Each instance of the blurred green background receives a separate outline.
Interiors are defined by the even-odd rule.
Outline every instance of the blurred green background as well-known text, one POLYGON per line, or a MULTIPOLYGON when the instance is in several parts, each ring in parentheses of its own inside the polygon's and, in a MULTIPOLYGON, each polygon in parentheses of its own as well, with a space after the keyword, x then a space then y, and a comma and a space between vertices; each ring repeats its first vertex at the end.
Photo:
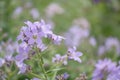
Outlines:
MULTIPOLYGON (((42 18, 47 20, 47 18, 45 14, 45 10, 49 4, 53 3, 57 3, 58 4, 64 9, 64 13, 59 15, 54 15, 51 19, 55 24, 55 26, 54 31, 58 33, 58 34, 63 32, 67 31, 67 30, 71 25, 73 20, 77 18, 83 17, 87 19, 89 21, 91 29, 91 34, 96 36, 98 38, 101 36, 106 36, 104 37, 113 36, 120 38, 119 32, 120 30, 120 1, 118 0, 74 0, 76 1, 72 0, 71 1, 67 0, 1 0, 0 3, 0 28, 2 28, 2 32, 0 32, 1 35, 0 36, 3 37, 2 35, 5 33, 9 34, 10 35, 6 37, 11 37, 15 38, 19 31, 19 29, 23 24, 23 22, 27 20, 34 21, 35 21, 32 17, 29 12, 30 8, 25 8, 25 5, 29 2, 32 7, 37 9, 38 10, 40 14, 40 18, 37 20, 39 20, 42 18), (18 17, 14 19, 11 17, 13 17, 12 15, 14 11, 17 7, 23 7, 23 9, 21 13, 18 17)), ((3 39, 2 37, 1 39, 3 39)))

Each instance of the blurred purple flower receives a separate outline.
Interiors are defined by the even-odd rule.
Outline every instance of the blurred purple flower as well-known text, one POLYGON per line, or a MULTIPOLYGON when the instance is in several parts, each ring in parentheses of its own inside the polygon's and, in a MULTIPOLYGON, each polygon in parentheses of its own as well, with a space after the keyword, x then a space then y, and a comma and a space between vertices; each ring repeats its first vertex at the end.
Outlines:
POLYGON ((81 59, 79 57, 83 55, 81 52, 77 52, 76 49, 76 47, 72 47, 74 48, 70 48, 69 47, 68 52, 67 54, 69 59, 72 59, 79 62, 80 63, 81 63, 81 59))
POLYGON ((65 42, 65 44, 69 47, 76 46, 76 47, 80 45, 80 44, 85 38, 89 36, 89 29, 85 28, 87 29, 84 29, 79 26, 74 25, 74 26, 71 27, 67 33, 65 33, 65 39, 66 37, 65 42))
POLYGON ((64 79, 68 79, 69 75, 68 73, 64 73, 64 75, 63 73, 64 79))
POLYGON ((56 3, 52 3, 49 5, 48 6, 45 10, 46 16, 50 18, 57 14, 63 14, 64 13, 64 9, 58 4, 56 3))
POLYGON ((27 65, 23 63, 18 62, 16 63, 18 68, 19 68, 19 70, 18 74, 21 74, 22 72, 22 74, 26 72, 27 70, 27 65))
POLYGON ((33 18, 34 20, 35 18, 35 20, 40 18, 40 16, 39 12, 36 8, 32 8, 34 9, 31 9, 30 13, 33 18))
POLYGON ((19 17, 23 10, 24 9, 20 6, 16 8, 13 13, 12 17, 15 18, 19 17))
POLYGON ((104 79, 111 73, 116 70, 116 63, 113 62, 109 59, 105 59, 103 60, 99 60, 97 64, 95 65, 95 69, 93 73, 93 77, 92 80, 100 80, 104 79))
POLYGON ((46 44, 45 46, 42 42, 41 44, 38 44, 37 46, 40 50, 42 53, 46 48, 47 50, 46 44))
POLYGON ((120 80, 120 65, 115 69, 117 70, 115 70, 110 74, 108 76, 106 80, 120 80))
POLYGON ((13 55, 17 52, 18 46, 19 45, 15 42, 14 42, 10 39, 6 42, 2 42, 0 46, 1 51, 0 49, 0 51, 2 59, 1 57, 0 60, 0 67, 4 64, 11 65, 11 62, 15 61, 14 60, 14 59, 13 55))
POLYGON ((0 59, 0 67, 2 67, 5 62, 5 60, 1 58, 0 59))
POLYGON ((89 42, 92 46, 96 46, 97 43, 95 38, 94 37, 90 37, 89 42))
POLYGON ((26 59, 28 58, 28 54, 26 53, 20 53, 22 54, 18 54, 15 58, 16 61, 18 62, 22 62, 26 59))
POLYGON ((102 45, 103 46, 99 46, 98 50, 98 54, 99 56, 103 55, 106 51, 106 47, 102 45))
POLYGON ((110 38, 107 38, 105 42, 105 46, 107 51, 111 51, 110 50, 115 48, 117 54, 120 54, 120 43, 118 39, 113 37, 108 37, 110 38))
POLYGON ((53 34, 50 34, 49 37, 53 40, 54 44, 55 44, 59 45, 63 39, 66 39, 64 37, 53 34))
POLYGON ((57 64, 61 63, 65 65, 67 65, 67 56, 66 55, 62 56, 60 54, 56 54, 54 58, 53 56, 52 62, 54 63, 58 63, 57 64))
POLYGON ((52 34, 54 33, 51 31, 52 26, 51 28, 51 25, 45 23, 44 20, 41 20, 41 22, 35 22, 33 23, 37 26, 38 32, 42 35, 40 36, 47 37, 47 35, 52 34))

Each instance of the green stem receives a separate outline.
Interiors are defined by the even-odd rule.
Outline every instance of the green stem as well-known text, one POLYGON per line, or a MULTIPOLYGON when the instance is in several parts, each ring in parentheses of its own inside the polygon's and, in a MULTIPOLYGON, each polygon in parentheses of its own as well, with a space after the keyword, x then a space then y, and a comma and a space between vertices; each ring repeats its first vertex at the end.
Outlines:
POLYGON ((52 80, 55 80, 55 78, 59 69, 59 64, 57 64, 56 68, 55 66, 56 69, 53 75, 52 80), (58 69, 58 70, 57 71, 57 69, 58 69))
POLYGON ((31 72, 29 74, 32 76, 39 78, 40 79, 44 79, 42 77, 38 75, 31 72))
POLYGON ((52 80, 56 80, 55 79, 57 72, 56 70, 53 75, 52 80))
POLYGON ((44 66, 44 62, 42 57, 40 53, 38 47, 37 49, 37 53, 39 61, 40 60, 39 64, 41 68, 45 78, 45 80, 49 80, 48 79, 44 66))

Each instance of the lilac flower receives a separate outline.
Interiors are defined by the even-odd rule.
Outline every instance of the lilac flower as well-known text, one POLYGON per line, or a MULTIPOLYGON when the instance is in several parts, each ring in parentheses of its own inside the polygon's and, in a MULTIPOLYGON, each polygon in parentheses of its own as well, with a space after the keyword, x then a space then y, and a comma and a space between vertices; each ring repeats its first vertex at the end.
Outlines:
POLYGON ((99 46, 98 50, 98 54, 99 56, 103 55, 106 51, 106 47, 104 46, 99 46))
POLYGON ((64 75, 63 73, 64 79, 68 79, 69 75, 68 73, 64 73, 64 75))
POLYGON ((51 27, 52 28, 50 25, 45 23, 44 20, 41 20, 41 22, 34 22, 34 23, 37 27, 39 32, 42 33, 42 36, 47 37, 47 35, 52 34, 54 33, 51 31, 51 27))
POLYGON ((119 53, 120 55, 120 43, 118 39, 116 38, 110 37, 108 38, 107 38, 105 42, 105 46, 107 51, 111 51, 110 50, 115 48, 115 49, 118 55, 119 53))
POLYGON ((36 8, 32 8, 34 9, 31 9, 30 14, 32 15, 33 19, 36 19, 34 20, 39 19, 40 15, 38 10, 36 8))
POLYGON ((100 80, 104 79, 111 73, 116 70, 116 63, 113 62, 109 59, 105 59, 103 60, 99 60, 97 64, 96 63, 95 68, 96 68, 93 73, 93 76, 92 80, 100 80))
POLYGON ((2 67, 5 62, 5 60, 1 58, 0 59, 0 67, 2 67))
POLYGON ((28 57, 28 54, 22 53, 23 54, 18 54, 15 58, 16 61, 19 62, 24 62, 24 59, 25 61, 28 57))
POLYGON ((81 63, 81 59, 78 57, 82 56, 82 53, 77 51, 76 52, 76 47, 72 47, 74 48, 69 48, 68 51, 67 55, 61 56, 60 54, 56 54, 54 58, 53 56, 52 62, 57 63, 64 63, 62 64, 67 65, 67 61, 68 59, 72 59, 79 62, 80 63, 81 63))
POLYGON ((70 48, 69 47, 68 52, 67 54, 69 59, 72 59, 79 62, 80 63, 81 63, 81 59, 79 57, 83 55, 81 52, 77 52, 76 49, 76 47, 72 47, 74 48, 70 48))
POLYGON ((26 37, 30 38, 28 40, 28 44, 32 44, 32 45, 36 43, 37 44, 41 44, 42 43, 41 39, 41 35, 38 35, 39 33, 36 26, 32 23, 30 21, 26 21, 28 22, 24 22, 28 25, 29 28, 26 29, 24 33, 25 33, 26 37))
POLYGON ((87 19, 83 17, 82 18, 78 18, 73 21, 73 24, 76 25, 77 25, 86 30, 89 30, 90 26, 90 25, 87 19))
POLYGON ((20 7, 17 7, 14 11, 12 17, 13 15, 13 19, 14 18, 20 17, 18 16, 22 13, 23 9, 23 8, 19 6, 20 7))
POLYGON ((14 53, 18 52, 17 51, 18 45, 15 41, 14 43, 10 38, 7 42, 2 42, 0 46, 1 49, 0 52, 2 56, 1 57, 3 58, 0 58, 0 67, 4 64, 11 65, 11 62, 15 61, 14 60, 14 56, 13 58, 14 53))
POLYGON ((25 43, 21 43, 19 46, 19 54, 15 56, 15 61, 20 62, 24 62, 24 59, 25 61, 28 57, 30 49, 31 50, 29 46, 24 42, 25 43))
POLYGON ((67 56, 66 55, 62 56, 60 54, 56 54, 54 58, 53 56, 52 62, 59 64, 60 63, 64 63, 62 64, 67 65, 67 56))
POLYGON ((77 18, 79 19, 75 19, 73 22, 73 25, 72 26, 69 30, 69 31, 65 33, 65 39, 66 37, 65 42, 65 43, 67 46, 68 47, 76 46, 77 47, 81 44, 79 43, 83 43, 81 42, 89 36, 89 28, 90 26, 88 22, 85 18, 77 18))
POLYGON ((14 59, 18 68, 19 68, 19 73, 18 71, 19 74, 24 73, 27 71, 27 66, 28 65, 24 64, 24 60, 28 59, 30 52, 30 47, 25 43, 21 43, 19 46, 19 51, 18 55, 16 55, 14 59))
POLYGON ((42 19, 41 22, 35 22, 33 23, 29 21, 25 22, 25 23, 27 26, 22 27, 22 28, 18 37, 16 38, 19 40, 20 40, 24 43, 29 44, 27 45, 32 47, 35 46, 35 45, 40 47, 41 44, 43 46, 44 45, 42 41, 42 38, 51 38, 55 44, 61 44, 59 43, 63 40, 61 39, 65 39, 61 36, 60 36, 53 34, 53 31, 52 33, 50 25, 46 24, 45 23, 42 19))
POLYGON ((43 44, 41 43, 42 44, 38 44, 37 46, 40 50, 42 52, 46 49, 48 48, 43 44))
POLYGON ((84 29, 77 25, 74 25, 74 27, 73 25, 65 35, 66 40, 65 38, 65 44, 69 47, 75 46, 79 46, 82 41, 87 37, 89 36, 89 30, 88 29, 84 29))
POLYGON ((19 48, 17 49, 19 49, 19 53, 21 53, 28 54, 31 49, 29 45, 28 47, 28 43, 27 45, 24 41, 23 43, 19 44, 19 48))
POLYGON ((98 55, 102 55, 106 52, 110 51, 114 49, 118 55, 119 53, 120 55, 120 43, 118 39, 116 38, 110 37, 105 40, 105 45, 99 46, 98 51, 98 55))
POLYGON ((4 55, 4 56, 9 55, 7 56, 11 56, 16 52, 17 52, 18 45, 15 41, 14 43, 10 38, 7 42, 2 42, 0 46, 1 47, 1 51, 0 52, 5 54, 4 55))
POLYGON ((27 65, 23 63, 18 62, 16 63, 18 68, 19 68, 19 70, 18 74, 25 73, 27 70, 27 65))
POLYGON ((6 55, 5 57, 5 61, 9 62, 13 61, 14 57, 13 59, 13 55, 6 55))
POLYGON ((52 34, 48 36, 52 39, 54 43, 54 44, 58 44, 59 45, 63 39, 66 39, 64 37, 55 35, 56 34, 52 34), (50 37, 50 36, 51 36, 52 37, 50 37))
POLYGON ((97 42, 96 44, 96 39, 94 37, 90 37, 89 42, 92 46, 96 46, 97 42))
POLYGON ((30 71, 31 69, 31 67, 26 64, 25 63, 16 61, 16 64, 19 69, 18 75, 19 74, 23 74, 30 71))
POLYGON ((48 6, 45 10, 47 16, 51 18, 52 17, 56 14, 63 14, 64 13, 64 9, 58 4, 56 3, 52 3, 49 5, 48 6))
POLYGON ((107 80, 120 80, 120 67, 119 65, 116 69, 116 71, 115 69, 112 73, 108 75, 107 80))
MULTIPOLYGON (((44 28, 42 28, 43 26, 46 27, 45 23, 42 21, 40 22, 42 23, 38 22, 33 23, 29 21, 28 21, 24 23, 28 25, 27 26, 22 28, 20 33, 18 37, 17 36, 18 40, 21 40, 22 42, 27 44, 27 45, 32 47, 36 45, 37 46, 44 45, 42 42, 42 37, 44 37, 48 34, 44 32, 44 28)), ((47 32, 47 29, 46 30, 47 32)))

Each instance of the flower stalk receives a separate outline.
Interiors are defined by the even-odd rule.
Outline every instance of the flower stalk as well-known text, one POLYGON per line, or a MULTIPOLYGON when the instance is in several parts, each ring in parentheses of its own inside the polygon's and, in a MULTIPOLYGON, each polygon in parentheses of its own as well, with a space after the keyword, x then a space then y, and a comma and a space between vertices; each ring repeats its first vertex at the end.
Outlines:
POLYGON ((44 62, 40 52, 38 48, 37 49, 37 54, 39 61, 39 65, 42 71, 45 78, 45 80, 49 80, 48 79, 44 66, 44 62))

